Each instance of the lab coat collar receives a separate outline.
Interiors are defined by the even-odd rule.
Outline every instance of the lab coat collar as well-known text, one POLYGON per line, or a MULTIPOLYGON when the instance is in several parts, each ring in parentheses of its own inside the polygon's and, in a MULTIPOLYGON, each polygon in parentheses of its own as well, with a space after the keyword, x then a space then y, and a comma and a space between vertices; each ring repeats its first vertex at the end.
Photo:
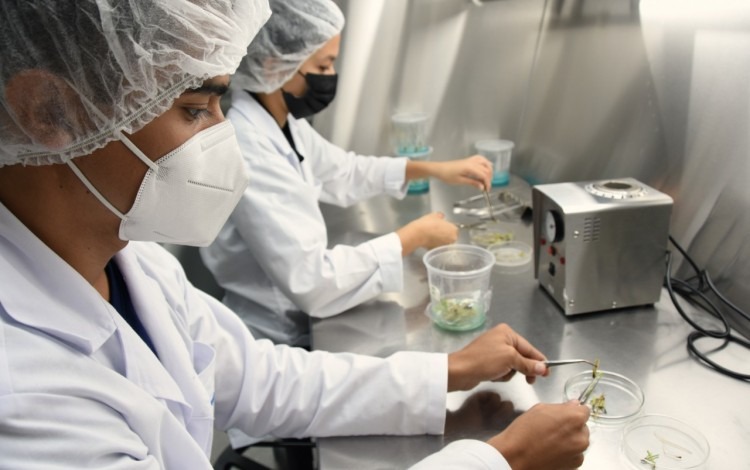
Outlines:
MULTIPOLYGON (((0 203, 0 286, 0 302, 9 316, 19 323, 44 332, 69 344, 89 356, 98 350, 119 329, 126 376, 153 396, 175 402, 182 406, 187 418, 192 411, 176 383, 165 371, 165 367, 179 371, 179 366, 173 367, 175 351, 159 351, 169 364, 162 365, 110 304, 76 271, 25 227, 5 206, 0 203)), ((137 311, 159 310, 158 315, 141 315, 155 343, 172 344, 177 343, 162 343, 161 339, 171 328, 152 325, 151 317, 158 317, 161 322, 169 320, 166 301, 160 302, 163 296, 153 292, 153 285, 141 290, 144 276, 137 272, 137 259, 129 245, 115 256, 125 278, 137 311), (149 295, 152 302, 147 306, 145 300, 149 295)))
POLYGON ((85 279, 22 224, 5 206, 0 203, 0 287, 0 302, 7 313, 16 321, 61 339, 87 354, 99 349, 117 328, 109 305, 85 279))
MULTIPOLYGON (((235 90, 232 95, 232 107, 246 118, 250 122, 257 127, 259 134, 270 139, 279 154, 286 156, 291 163, 298 162, 294 166, 299 168, 299 160, 296 153, 287 140, 278 124, 271 114, 251 95, 247 91, 241 90, 235 90)), ((306 157, 307 153, 304 147, 304 142, 299 138, 298 125, 297 121, 291 114, 287 114, 287 121, 293 138, 300 154, 306 157)))
POLYGON ((147 364, 142 358, 129 358, 128 375, 138 375, 143 386, 157 395, 183 404, 187 419, 192 416, 203 417, 212 415, 211 400, 204 388, 198 386, 198 380, 194 368, 193 359, 188 348, 174 346, 185 344, 185 339, 181 337, 172 319, 170 303, 161 287, 156 280, 148 276, 148 267, 142 265, 130 245, 116 255, 115 259, 129 287, 134 309, 138 312, 148 312, 138 316, 150 336, 158 355, 158 359, 145 347, 140 349, 146 352, 150 359, 147 364), (148 368, 147 374, 137 373, 134 368, 148 368), (161 373, 164 369, 169 372, 169 377, 164 377, 161 373))

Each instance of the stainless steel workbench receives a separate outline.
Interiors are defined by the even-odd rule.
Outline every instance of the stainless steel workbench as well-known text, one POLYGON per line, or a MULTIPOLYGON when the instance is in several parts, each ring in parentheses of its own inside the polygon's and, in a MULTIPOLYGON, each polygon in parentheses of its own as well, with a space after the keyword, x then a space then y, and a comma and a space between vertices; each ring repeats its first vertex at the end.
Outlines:
MULTIPOLYGON (((488 328, 505 321, 550 358, 600 358, 603 369, 621 373, 642 386, 646 398, 643 412, 668 415, 682 420, 703 432, 711 447, 707 468, 718 470, 750 469, 750 384, 725 377, 704 367, 688 356, 685 340, 690 328, 679 316, 665 292, 655 306, 567 317, 539 287, 533 276, 533 266, 519 274, 492 273, 492 307, 484 328, 468 333, 449 333, 434 327, 424 312, 428 302, 426 271, 421 260, 424 250, 405 258, 404 292, 397 294, 387 294, 338 316, 312 322, 313 349, 344 351, 383 356, 402 350, 449 352, 459 349, 488 328)), ((576 366, 565 366, 552 371, 550 376, 529 387, 520 376, 507 383, 484 383, 472 391, 448 394, 446 434, 441 436, 325 438, 319 441, 320 469, 403 469, 454 440, 465 438, 487 439, 501 430, 515 417, 537 402, 561 402, 564 382, 569 376, 586 369, 576 366)), ((453 201, 477 194, 472 188, 452 187, 433 182, 429 194, 407 196, 403 202, 383 197, 346 209, 323 207, 332 243, 358 243, 373 236, 386 233, 431 210, 441 210, 453 221, 473 221, 452 214, 453 201)), ((592 441, 583 469, 627 469, 620 457, 621 428, 592 426, 592 441)), ((713 354, 713 358, 730 367, 750 372, 747 352, 731 346, 713 354)), ((531 227, 520 222, 509 224, 518 239, 531 243, 531 227)), ((530 188, 514 177, 509 188, 519 194, 529 196, 530 188)), ((462 232, 460 241, 468 242, 468 235, 462 232)))

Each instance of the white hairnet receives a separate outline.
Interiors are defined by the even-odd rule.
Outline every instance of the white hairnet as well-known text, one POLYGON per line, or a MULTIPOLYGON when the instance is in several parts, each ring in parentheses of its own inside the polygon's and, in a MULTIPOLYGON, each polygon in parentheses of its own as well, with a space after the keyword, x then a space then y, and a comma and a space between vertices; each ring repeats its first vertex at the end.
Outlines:
POLYGON ((269 0, 273 14, 249 46, 247 53, 233 78, 233 84, 243 89, 255 92, 269 93, 282 87, 294 74, 305 61, 332 38, 341 32, 345 22, 343 14, 337 5, 330 0, 269 0))
POLYGON ((270 11, 266 0, 2 0, 0 10, 4 25, 0 29, 0 166, 18 163, 37 164, 61 163, 74 157, 89 154, 116 138, 116 131, 135 132, 168 109, 177 97, 188 89, 198 87, 207 78, 233 73, 244 55, 249 43, 268 17, 270 11))

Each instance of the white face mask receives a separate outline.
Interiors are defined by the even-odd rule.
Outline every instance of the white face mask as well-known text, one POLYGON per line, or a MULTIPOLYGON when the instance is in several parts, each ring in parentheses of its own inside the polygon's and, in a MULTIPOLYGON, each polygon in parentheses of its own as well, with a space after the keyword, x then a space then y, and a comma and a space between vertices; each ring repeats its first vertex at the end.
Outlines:
POLYGON ((233 128, 228 120, 200 132, 171 152, 154 162, 147 157, 125 136, 121 136, 121 141, 140 159, 149 167, 130 211, 124 215, 108 201, 100 193, 71 161, 66 162, 82 182, 107 208, 121 219, 119 236, 122 240, 151 241, 194 246, 207 246, 213 241, 235 207, 246 187, 249 180, 233 128))

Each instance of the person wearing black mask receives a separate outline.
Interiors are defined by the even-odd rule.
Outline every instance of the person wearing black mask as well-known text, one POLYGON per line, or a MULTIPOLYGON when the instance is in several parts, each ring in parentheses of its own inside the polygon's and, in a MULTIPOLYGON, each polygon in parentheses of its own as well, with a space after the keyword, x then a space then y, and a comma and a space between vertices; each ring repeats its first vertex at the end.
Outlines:
POLYGON ((325 223, 317 202, 347 206, 381 193, 404 198, 410 179, 434 177, 448 183, 489 188, 492 170, 490 162, 481 156, 443 162, 411 161, 405 158, 371 157, 347 152, 322 138, 305 119, 324 109, 335 98, 337 82, 335 62, 338 55, 344 18, 338 7, 329 0, 301 1, 271 1, 272 16, 248 48, 248 53, 233 77, 232 105, 227 116, 234 126, 252 180, 235 211, 215 242, 201 252, 204 261, 226 293, 224 302, 241 316, 256 337, 298 346, 309 346, 309 316, 322 317, 335 315, 386 292, 400 291, 403 283, 402 257, 421 247, 431 248, 457 241, 458 228, 438 213, 428 214, 387 235, 353 246, 340 245, 329 250, 325 223))
POLYGON ((282 93, 286 104, 290 114, 298 119, 305 118, 316 114, 324 109, 335 99, 338 79, 338 74, 319 74, 311 73, 303 74, 298 71, 297 73, 305 79, 306 85, 306 89, 300 97, 294 95, 282 89, 282 93))

